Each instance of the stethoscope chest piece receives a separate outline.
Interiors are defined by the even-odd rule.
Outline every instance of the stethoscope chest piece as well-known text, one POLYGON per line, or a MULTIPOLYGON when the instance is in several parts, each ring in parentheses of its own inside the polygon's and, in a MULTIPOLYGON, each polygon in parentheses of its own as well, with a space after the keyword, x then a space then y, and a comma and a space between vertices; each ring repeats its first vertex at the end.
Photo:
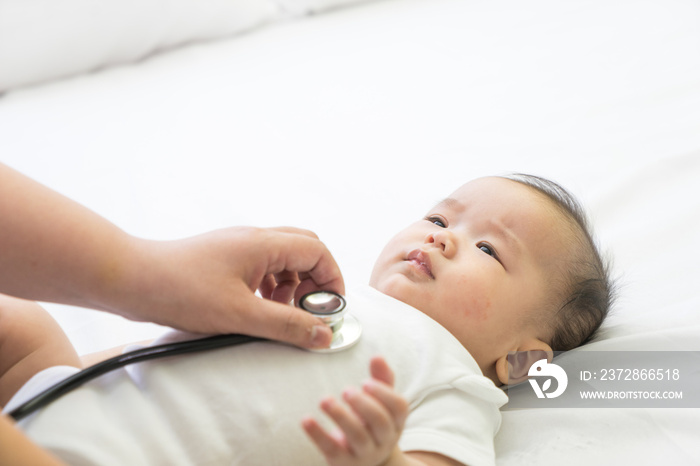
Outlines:
POLYGON ((299 301, 299 307, 319 318, 329 325, 333 333, 333 338, 331 344, 328 348, 318 349, 313 349, 310 351, 319 352, 337 352, 348 348, 356 344, 360 337, 361 333, 361 327, 357 319, 347 313, 346 300, 340 295, 336 293, 327 291, 317 291, 306 294, 299 301))

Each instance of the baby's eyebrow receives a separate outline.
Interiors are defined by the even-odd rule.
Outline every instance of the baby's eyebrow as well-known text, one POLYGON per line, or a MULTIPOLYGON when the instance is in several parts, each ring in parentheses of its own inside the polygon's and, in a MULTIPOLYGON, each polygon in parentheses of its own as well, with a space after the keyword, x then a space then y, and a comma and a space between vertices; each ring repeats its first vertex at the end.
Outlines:
POLYGON ((436 204, 434 208, 442 207, 443 206, 449 208, 458 212, 465 210, 465 205, 460 201, 454 198, 447 197, 436 204))
POLYGON ((514 251, 519 252, 522 250, 522 243, 518 237, 514 234, 512 230, 508 228, 500 222, 492 220, 489 223, 492 231, 495 235, 499 237, 511 247, 514 251))

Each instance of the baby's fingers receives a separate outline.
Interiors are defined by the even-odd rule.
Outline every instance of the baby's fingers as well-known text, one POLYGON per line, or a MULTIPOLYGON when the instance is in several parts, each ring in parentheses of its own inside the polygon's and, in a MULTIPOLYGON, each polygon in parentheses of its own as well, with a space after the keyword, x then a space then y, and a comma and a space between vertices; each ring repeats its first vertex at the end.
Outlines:
POLYGON ((381 405, 391 418, 396 429, 400 432, 403 428, 406 419, 408 415, 409 406, 407 400, 397 392, 390 386, 373 379, 363 383, 363 391, 375 399, 381 405))
POLYGON ((397 441, 401 431, 401 426, 397 425, 390 412, 382 405, 378 399, 366 392, 355 391, 353 388, 345 391, 343 395, 344 399, 363 422, 365 427, 371 436, 375 446, 380 447, 388 445, 392 445, 397 441))
POLYGON ((334 437, 324 430, 314 418, 307 418, 302 421, 302 426, 311 439, 330 463, 336 458, 347 453, 346 445, 344 445, 343 439, 334 437))
POLYGON ((384 358, 380 356, 376 356, 371 359, 370 364, 370 373, 372 378, 384 383, 392 387, 394 386, 394 376, 393 372, 384 358))
POLYGON ((366 427, 365 422, 352 410, 343 405, 331 397, 322 401, 321 406, 322 410, 330 417, 342 432, 350 453, 359 456, 365 455, 374 448, 374 442, 366 427))

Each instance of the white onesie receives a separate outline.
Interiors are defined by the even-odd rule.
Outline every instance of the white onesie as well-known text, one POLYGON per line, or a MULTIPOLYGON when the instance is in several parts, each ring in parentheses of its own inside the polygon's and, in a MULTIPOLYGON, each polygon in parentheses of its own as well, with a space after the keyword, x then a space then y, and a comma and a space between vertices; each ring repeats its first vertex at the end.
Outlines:
MULTIPOLYGON (((348 295, 348 309, 360 322, 364 331, 358 344, 349 350, 330 354, 314 353, 279 343, 257 342, 208 352, 147 362, 107 374, 65 396, 19 424, 31 439, 71 465, 243 465, 260 464, 271 465, 324 464, 323 458, 300 427, 301 419, 310 413, 323 422, 325 417, 318 408, 319 401, 328 395, 338 397, 346 387, 356 387, 369 377, 369 358, 382 354, 396 374, 396 388, 410 402, 410 413, 399 444, 402 451, 433 451, 472 466, 495 464, 493 439, 500 425, 499 407, 507 401, 507 396, 482 374, 474 359, 449 332, 418 310, 366 286, 348 295)), ((6 412, 56 380, 72 374, 76 369, 61 367, 48 369, 31 379, 6 406, 6 412)))

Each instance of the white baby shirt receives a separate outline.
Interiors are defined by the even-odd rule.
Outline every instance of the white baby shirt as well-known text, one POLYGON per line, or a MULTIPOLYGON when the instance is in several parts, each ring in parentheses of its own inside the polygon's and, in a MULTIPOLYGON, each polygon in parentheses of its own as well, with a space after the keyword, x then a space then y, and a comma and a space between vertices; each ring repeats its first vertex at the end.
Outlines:
MULTIPOLYGON (((258 342, 203 353, 146 362, 110 373, 64 396, 36 414, 20 422, 20 427, 37 443, 72 465, 251 465, 324 464, 323 458, 301 428, 302 417, 312 414, 329 428, 331 424, 317 407, 322 398, 329 396, 339 398, 344 388, 357 387, 369 377, 369 358, 382 354, 395 372, 396 389, 408 399, 411 410, 399 444, 402 451, 434 451, 471 466, 494 465, 493 439, 500 425, 499 407, 507 401, 505 394, 483 375, 472 357, 449 332, 424 314, 367 286, 348 295, 348 309, 362 324, 363 334, 358 344, 348 350, 330 354, 314 353, 280 343, 258 342)), ((47 383, 50 373, 73 369, 53 368, 39 374, 22 388, 5 408, 9 411, 47 383)))

